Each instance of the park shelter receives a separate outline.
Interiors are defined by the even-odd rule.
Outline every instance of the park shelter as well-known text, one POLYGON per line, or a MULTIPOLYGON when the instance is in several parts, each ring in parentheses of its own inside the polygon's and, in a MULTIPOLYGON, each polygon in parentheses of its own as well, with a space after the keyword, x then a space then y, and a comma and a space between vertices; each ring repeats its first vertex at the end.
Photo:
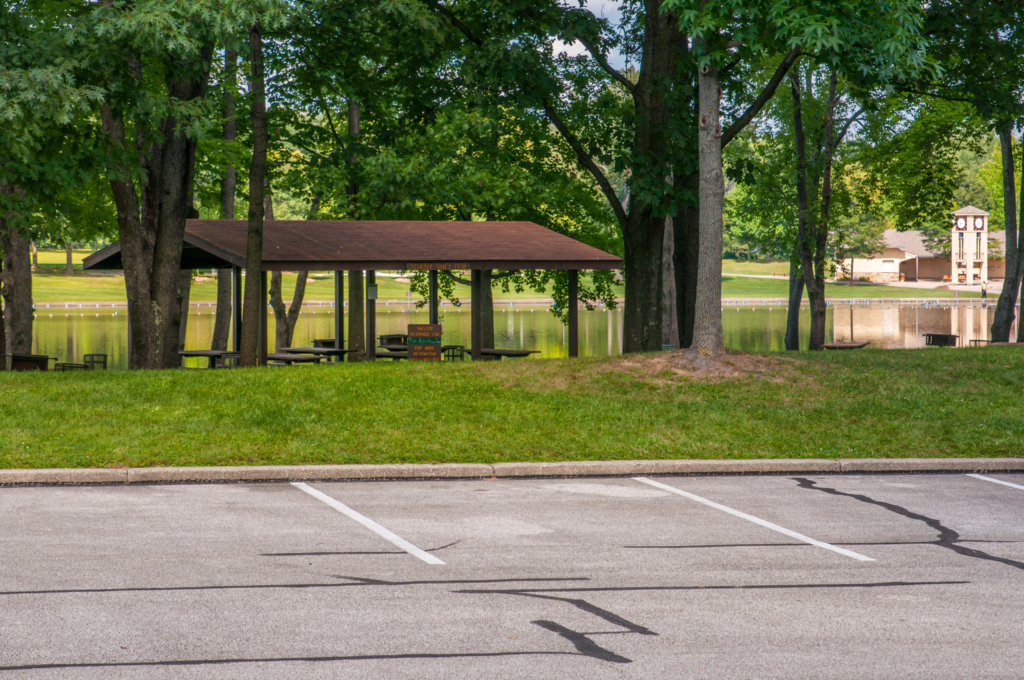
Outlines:
MULTIPOLYGON (((268 220, 264 222, 261 286, 264 311, 260 318, 259 364, 267 363, 267 271, 335 271, 335 343, 342 349, 344 301, 342 271, 366 271, 366 308, 365 312, 367 360, 376 358, 375 297, 375 271, 427 271, 429 278, 429 323, 438 323, 437 276, 438 271, 471 271, 471 338, 473 359, 479 359, 482 339, 481 306, 483 298, 481 269, 567 270, 569 274, 568 339, 570 356, 578 356, 578 274, 579 270, 622 269, 622 259, 530 222, 494 221, 366 221, 268 220)), ((241 272, 245 267, 248 224, 245 220, 187 220, 181 264, 182 269, 233 269, 233 321, 236 352, 241 330, 241 272)), ((87 257, 82 265, 85 270, 123 270, 120 243, 115 243, 87 257)))

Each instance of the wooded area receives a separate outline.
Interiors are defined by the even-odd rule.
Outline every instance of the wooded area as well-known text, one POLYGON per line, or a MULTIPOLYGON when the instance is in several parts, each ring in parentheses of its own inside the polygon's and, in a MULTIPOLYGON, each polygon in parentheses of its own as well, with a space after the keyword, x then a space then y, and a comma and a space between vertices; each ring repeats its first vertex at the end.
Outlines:
MULTIPOLYGON (((811 308, 811 350, 825 343, 825 282, 839 253, 869 249, 883 228, 918 229, 938 242, 949 229, 949 212, 963 200, 962 154, 986 152, 998 138, 1002 199, 992 218, 1005 229, 1006 272, 991 339, 1006 342, 1016 315, 1024 264, 1018 140, 1024 114, 1021 2, 738 0, 631 1, 593 6, 545 0, 524 4, 495 0, 192 0, 13 0, 0 14, 0 236, 3 309, 0 340, 7 353, 29 353, 32 336, 31 244, 113 239, 122 242, 133 368, 176 367, 192 273, 179 270, 187 217, 230 218, 245 205, 249 226, 248 270, 259 271, 263 218, 355 220, 530 220, 624 259, 624 351, 658 351, 664 342, 663 309, 673 306, 679 345, 696 365, 714 366, 722 357, 722 249, 740 232, 749 249, 790 263, 790 311, 807 295, 811 308)), ((483 280, 520 290, 554 288, 555 312, 564 315, 568 281, 563 271, 485 271, 483 280)), ((280 338, 289 338, 305 286, 284 301, 279 278, 269 286, 280 338)), ((581 301, 614 305, 613 272, 595 272, 578 291, 581 301)), ((231 302, 230 285, 218 287, 217 346, 226 344, 231 302)), ((241 363, 255 365, 257 314, 244 314, 241 363)), ((247 277, 244 311, 258 308, 260 276, 247 277)), ((362 284, 351 284, 351 327, 361 325, 362 284)), ((441 277, 442 295, 456 297, 456 279, 441 277)), ((799 315, 791 312, 786 337, 797 338, 799 315)), ((419 275, 413 289, 425 292, 426 278, 419 275)))

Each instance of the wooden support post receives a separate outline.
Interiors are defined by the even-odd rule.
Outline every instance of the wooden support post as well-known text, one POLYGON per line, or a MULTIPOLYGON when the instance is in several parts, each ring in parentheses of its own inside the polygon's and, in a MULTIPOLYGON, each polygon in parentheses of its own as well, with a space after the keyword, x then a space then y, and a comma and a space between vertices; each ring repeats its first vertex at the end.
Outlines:
POLYGON ((568 278, 568 353, 569 357, 579 357, 578 338, 578 270, 568 270, 568 278))
POLYGON ((482 274, 480 270, 472 270, 471 275, 471 328, 472 360, 480 360, 481 356, 482 340, 482 297, 481 284, 482 274))
POLYGON ((432 270, 428 272, 429 293, 428 300, 429 324, 438 324, 438 289, 437 285, 438 281, 438 274, 436 270, 432 270))
POLYGON ((233 286, 232 311, 232 348, 234 352, 241 352, 241 347, 242 305, 243 294, 241 270, 241 267, 232 267, 233 286))
POLYGON ((267 312, 268 302, 268 272, 260 272, 261 282, 260 306, 261 308, 258 312, 259 324, 258 366, 267 366, 268 342, 268 316, 267 312))
POLYGON ((366 359, 373 362, 376 358, 376 331, 375 320, 376 296, 375 270, 366 270, 366 306, 365 310, 366 328, 366 359))
MULTIPOLYGON (((344 349, 344 271, 338 270, 334 272, 335 276, 335 294, 334 298, 335 314, 334 328, 335 338, 335 349, 344 349)), ((342 361, 342 355, 335 357, 335 361, 342 361)))

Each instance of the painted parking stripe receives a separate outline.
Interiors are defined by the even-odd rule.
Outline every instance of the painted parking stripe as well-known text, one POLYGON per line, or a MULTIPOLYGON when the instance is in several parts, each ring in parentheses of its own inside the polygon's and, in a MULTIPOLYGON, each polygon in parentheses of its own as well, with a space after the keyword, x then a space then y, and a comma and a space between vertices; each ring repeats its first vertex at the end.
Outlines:
POLYGON ((875 561, 874 559, 806 536, 764 520, 706 499, 664 484, 642 477, 636 477, 635 480, 684 497, 707 506, 714 508, 759 525, 795 539, 861 561, 875 561))
POLYGON ((342 513, 385 539, 406 552, 432 565, 445 565, 445 562, 415 546, 377 523, 327 495, 301 482, 292 482, 294 486, 342 513))
POLYGON ((1014 488, 1024 490, 1024 486, 1015 484, 1001 480, 989 477, 984 476, 979 474, 967 474, 966 476, 1014 488))

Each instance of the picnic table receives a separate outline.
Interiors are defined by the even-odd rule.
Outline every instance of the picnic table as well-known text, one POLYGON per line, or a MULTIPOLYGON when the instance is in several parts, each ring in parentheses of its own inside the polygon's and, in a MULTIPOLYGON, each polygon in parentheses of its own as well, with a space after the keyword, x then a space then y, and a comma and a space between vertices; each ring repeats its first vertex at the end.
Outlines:
POLYGON ((387 350, 387 354, 377 354, 376 358, 397 359, 408 359, 408 345, 396 345, 392 344, 380 346, 377 348, 387 350))
POLYGON ((279 352, 266 355, 269 361, 281 362, 287 365, 295 363, 314 363, 319 364, 325 357, 321 355, 316 355, 292 353, 279 352))
POLYGON ((34 370, 49 371, 49 361, 57 359, 46 355, 36 355, 11 353, 11 371, 30 371, 34 370))
POLYGON ((339 360, 349 353, 356 353, 358 350, 346 349, 341 349, 330 347, 289 347, 280 349, 281 353, 285 353, 301 355, 314 355, 326 357, 334 357, 339 360))
POLYGON ((217 368, 217 360, 227 356, 239 356, 238 352, 227 350, 185 350, 178 352, 180 359, 191 357, 204 357, 208 359, 208 368, 212 369, 217 368))
POLYGON ((823 349, 838 350, 848 350, 861 348, 867 346, 871 342, 835 342, 822 345, 823 349))
MULTIPOLYGON (((541 353, 536 350, 523 350, 497 349, 481 348, 479 353, 483 356, 495 356, 501 358, 523 358, 535 353, 541 353)), ((468 350, 471 355, 472 351, 468 350)))

